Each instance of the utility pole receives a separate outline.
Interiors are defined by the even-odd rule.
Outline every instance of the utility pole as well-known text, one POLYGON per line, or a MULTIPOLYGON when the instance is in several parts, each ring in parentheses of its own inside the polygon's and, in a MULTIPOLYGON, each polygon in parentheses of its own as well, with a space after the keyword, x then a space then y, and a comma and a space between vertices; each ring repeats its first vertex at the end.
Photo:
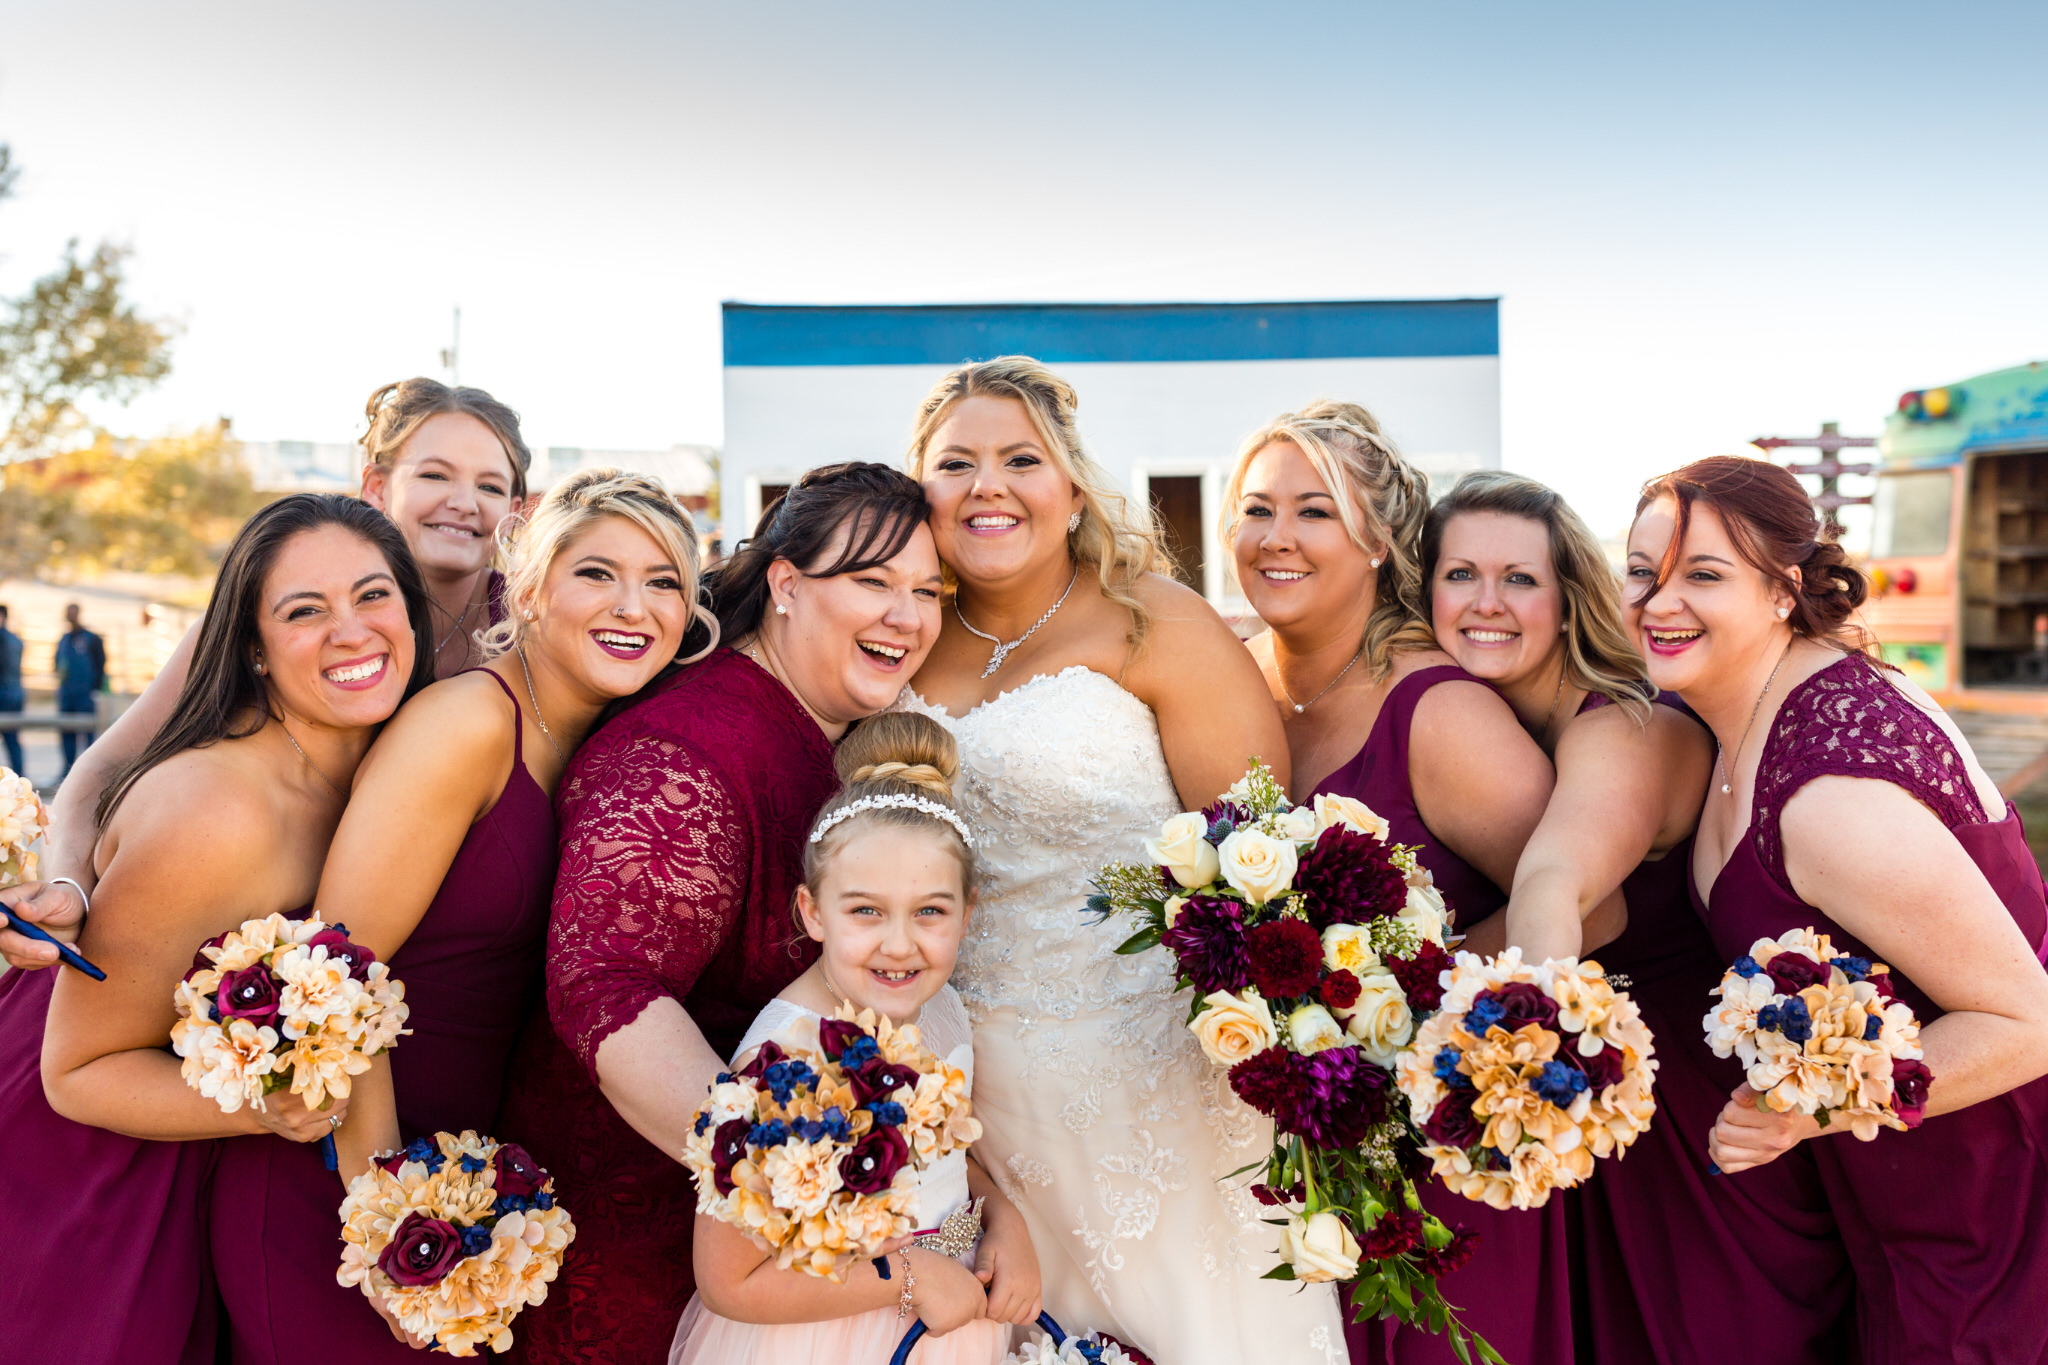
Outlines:
POLYGON ((459 354, 461 309, 457 305, 453 311, 453 326, 450 346, 442 350, 440 354, 442 367, 448 372, 451 387, 459 387, 459 354))
POLYGON ((1816 448, 1821 452, 1821 460, 1809 463, 1789 463, 1785 466, 1792 474, 1818 476, 1821 482, 1821 492, 1812 500, 1822 512, 1825 531, 1837 539, 1843 531, 1837 511, 1843 506, 1870 504, 1872 495, 1849 496, 1838 492, 1838 479, 1844 475, 1866 476, 1874 474, 1878 467, 1869 463, 1843 464, 1838 453, 1845 448, 1867 448, 1877 446, 1876 438, 1844 436, 1839 433, 1839 422, 1823 423, 1817 437, 1759 437, 1750 444, 1769 452, 1786 447, 1816 448))

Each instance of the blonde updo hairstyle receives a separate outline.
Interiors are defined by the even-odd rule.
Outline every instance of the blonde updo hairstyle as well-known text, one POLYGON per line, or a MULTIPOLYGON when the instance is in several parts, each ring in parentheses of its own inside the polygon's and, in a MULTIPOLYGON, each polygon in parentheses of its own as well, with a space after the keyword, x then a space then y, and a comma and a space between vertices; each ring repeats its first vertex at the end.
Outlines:
MULTIPOLYGON (((891 712, 870 717, 853 728, 839 746, 834 763, 843 785, 811 825, 813 832, 834 813, 865 798, 902 795, 934 802, 958 813, 952 790, 959 768, 956 742, 947 730, 929 717, 907 712, 891 712)), ((859 831, 882 827, 917 828, 941 835, 960 864, 964 888, 971 897, 977 884, 978 866, 973 850, 951 822, 916 808, 885 806, 860 811, 834 822, 820 840, 805 840, 802 877, 814 896, 819 893, 823 871, 834 855, 859 831)))
POLYGON ((367 430, 361 442, 366 465, 391 470, 404 443, 431 417, 445 413, 462 413, 477 419, 492 431, 503 447, 512 471, 512 496, 523 500, 527 494, 527 478, 532 456, 521 434, 518 413, 480 388, 447 386, 429 378, 417 377, 387 384, 374 391, 366 405, 367 430))
POLYGON ((1436 648, 1420 551, 1430 496, 1427 476, 1402 457, 1370 411, 1357 404, 1324 400, 1276 418, 1250 435, 1240 448, 1225 494, 1221 532, 1226 543, 1233 540, 1242 515, 1240 503, 1249 466, 1260 451, 1275 443, 1290 443, 1300 450, 1335 496, 1339 519, 1352 543, 1365 555, 1379 554, 1376 603, 1364 627, 1362 663, 1372 678, 1384 677, 1395 652, 1436 648))
POLYGON ((1175 568, 1160 539, 1148 506, 1132 502, 1119 492, 1109 474, 1085 452, 1077 426, 1078 395, 1068 382, 1031 357, 1011 355, 965 365, 946 375, 926 396, 918 410, 907 461, 910 477, 925 482, 929 443, 956 402, 971 397, 1008 398, 1021 403, 1052 463, 1076 486, 1083 498, 1081 525, 1067 536, 1073 559, 1094 569, 1104 595, 1131 614, 1130 643, 1143 644, 1150 617, 1132 591, 1138 579, 1148 572, 1171 575, 1175 568))
POLYGON ((593 526, 607 517, 620 517, 648 534, 680 572, 691 615, 675 664, 695 663, 718 645, 719 622, 704 603, 701 588, 701 557, 697 534, 689 515, 655 476, 602 467, 579 470, 553 486, 532 514, 506 518, 498 532, 499 550, 508 566, 504 619, 477 635, 485 658, 494 658, 521 646, 528 624, 525 614, 536 600, 555 559, 593 526))

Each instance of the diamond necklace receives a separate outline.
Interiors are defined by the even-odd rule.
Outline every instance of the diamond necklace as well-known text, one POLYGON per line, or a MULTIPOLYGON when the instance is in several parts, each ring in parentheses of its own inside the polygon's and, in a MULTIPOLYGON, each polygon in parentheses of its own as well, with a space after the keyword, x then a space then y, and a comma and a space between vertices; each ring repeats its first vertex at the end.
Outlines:
POLYGON ((957 591, 954 600, 956 615, 963 627, 976 636, 993 643, 996 647, 986 668, 980 676, 984 680, 997 671, 1005 661, 1008 654, 1020 646, 1055 615, 1067 599, 1078 577, 1078 563, 1068 585, 1059 598, 1035 623, 1014 641, 1003 643, 997 636, 981 631, 968 622, 960 608, 957 591))
POLYGON ((1304 712, 1331 689, 1356 663, 1363 653, 1364 648, 1362 644, 1359 650, 1324 688, 1304 703, 1295 701, 1276 662, 1275 675, 1280 682, 1283 692, 1295 713, 1299 714, 1304 712))
MULTIPOLYGON (((1783 664, 1789 656, 1792 645, 1797 638, 1795 634, 1788 642, 1752 709, 1736 750, 1738 759, 1755 720, 1763 700, 1768 694, 1783 664)), ((1717 762, 1722 780, 1721 791, 1725 794, 1732 793, 1732 782, 1730 778, 1724 752, 1717 749, 1717 762)))

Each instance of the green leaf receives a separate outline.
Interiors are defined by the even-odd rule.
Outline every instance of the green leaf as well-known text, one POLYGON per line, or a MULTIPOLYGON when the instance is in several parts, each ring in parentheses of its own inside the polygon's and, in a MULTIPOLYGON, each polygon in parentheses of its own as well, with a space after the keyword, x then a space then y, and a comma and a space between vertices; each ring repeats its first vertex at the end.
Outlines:
POLYGON ((1474 1333, 1471 1340, 1480 1353, 1483 1360, 1490 1365, 1508 1365, 1504 1358, 1482 1338, 1474 1333))
POLYGON ((1414 1308, 1414 1300, 1406 1287, 1399 1283, 1390 1281, 1387 1286, 1388 1297, 1404 1309, 1412 1312, 1414 1308))
POLYGON ((1263 1279, 1293 1281, 1296 1277, 1293 1266, 1286 1264, 1282 1264, 1265 1273, 1261 1278, 1263 1279))
POLYGON ((1452 1351, 1461 1365, 1471 1365, 1469 1349, 1465 1341, 1464 1333, 1457 1328, 1452 1327, 1447 1334, 1452 1351))
POLYGON ((1160 943, 1162 932, 1157 926, 1139 931, 1116 948, 1115 952, 1120 955, 1131 955, 1151 949, 1160 943))

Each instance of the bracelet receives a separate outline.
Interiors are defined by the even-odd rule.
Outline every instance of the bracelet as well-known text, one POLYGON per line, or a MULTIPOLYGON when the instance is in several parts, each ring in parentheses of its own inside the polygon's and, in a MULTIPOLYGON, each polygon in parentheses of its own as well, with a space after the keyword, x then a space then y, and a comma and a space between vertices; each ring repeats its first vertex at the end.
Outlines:
POLYGON ((72 886, 79 896, 84 907, 85 913, 89 915, 90 911, 90 899, 84 887, 76 880, 70 877, 56 877, 50 879, 48 884, 53 885, 63 884, 72 886))
POLYGON ((897 1322, 901 1322, 910 1315, 913 1307, 913 1293, 916 1283, 907 1249, 899 1253, 902 1257, 904 1281, 899 1300, 897 1322))

